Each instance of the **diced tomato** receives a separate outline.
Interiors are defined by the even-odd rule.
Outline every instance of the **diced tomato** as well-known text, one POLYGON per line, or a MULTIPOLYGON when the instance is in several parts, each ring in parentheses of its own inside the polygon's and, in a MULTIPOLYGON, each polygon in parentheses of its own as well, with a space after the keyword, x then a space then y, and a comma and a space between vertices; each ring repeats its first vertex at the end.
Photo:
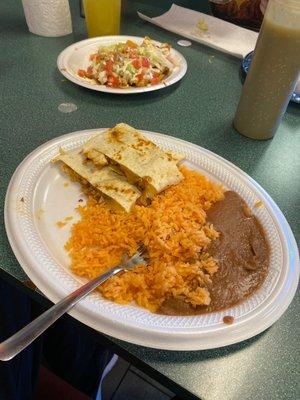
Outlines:
POLYGON ((141 67, 142 63, 140 59, 139 58, 135 58, 134 60, 133 58, 132 65, 133 65, 135 69, 139 69, 141 67))
POLYGON ((153 85, 158 84, 161 80, 160 76, 155 76, 157 77, 153 77, 151 80, 151 84, 153 85))
POLYGON ((160 83, 162 79, 162 74, 158 72, 154 72, 153 74, 153 78, 151 80, 151 84, 154 85, 160 83))
POLYGON ((143 80, 144 76, 144 73, 142 72, 138 74, 137 73, 136 77, 138 81, 139 81, 143 80))
POLYGON ((82 69, 79 69, 77 73, 79 76, 84 78, 85 76, 86 78, 86 71, 82 69))
POLYGON ((89 66, 87 69, 86 73, 86 77, 91 78, 93 77, 93 70, 92 66, 89 66))
POLYGON ((108 86, 115 87, 119 87, 119 77, 111 75, 111 76, 108 77, 108 81, 107 82, 108 86))
POLYGON ((143 57, 142 60, 142 66, 146 68, 149 68, 150 66, 150 62, 148 58, 147 57, 143 57))
POLYGON ((112 74, 113 70, 113 66, 114 64, 112 60, 108 60, 106 63, 105 68, 104 68, 107 72, 108 74, 112 74))

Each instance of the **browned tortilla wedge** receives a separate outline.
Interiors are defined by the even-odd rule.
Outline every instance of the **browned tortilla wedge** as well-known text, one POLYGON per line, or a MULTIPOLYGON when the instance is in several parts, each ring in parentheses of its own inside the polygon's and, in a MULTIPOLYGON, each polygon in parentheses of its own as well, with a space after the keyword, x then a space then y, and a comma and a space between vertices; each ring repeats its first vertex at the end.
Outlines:
POLYGON ((165 152, 134 129, 128 125, 122 123, 117 125, 113 128, 90 139, 83 147, 83 152, 87 155, 94 161, 97 154, 104 154, 110 162, 120 169, 130 182, 137 185, 144 190, 144 196, 152 198, 154 194, 162 191, 168 187, 181 181, 183 177, 176 164, 184 157, 170 152, 165 152))
POLYGON ((61 154, 55 158, 55 161, 62 161, 75 172, 90 183, 94 187, 119 204, 125 211, 130 212, 137 199, 140 197, 141 193, 136 187, 128 182, 124 176, 117 173, 108 166, 101 168, 100 169, 87 159, 82 152, 81 149, 77 149, 61 154))

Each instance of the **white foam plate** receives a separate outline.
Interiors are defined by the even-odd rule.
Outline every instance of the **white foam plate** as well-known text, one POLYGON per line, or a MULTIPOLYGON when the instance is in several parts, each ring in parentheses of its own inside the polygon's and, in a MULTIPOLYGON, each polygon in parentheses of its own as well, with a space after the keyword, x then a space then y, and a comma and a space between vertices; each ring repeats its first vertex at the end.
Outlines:
MULTIPOLYGON (((171 53, 178 63, 178 65, 173 69, 172 73, 159 84, 145 87, 114 88, 105 86, 84 78, 79 77, 77 73, 78 69, 82 69, 86 70, 89 64, 89 56, 97 51, 100 45, 101 46, 109 45, 120 42, 125 42, 128 40, 132 40, 139 44, 143 41, 144 38, 132 36, 103 36, 84 40, 71 45, 61 52, 57 60, 57 65, 60 72, 68 79, 78 85, 94 90, 104 92, 119 94, 131 94, 140 93, 162 89, 175 83, 181 79, 185 74, 187 70, 187 63, 184 57, 179 52, 172 48, 171 53)), ((153 41, 158 44, 160 42, 153 41)))
MULTIPOLYGON (((196 350, 220 347, 244 340, 261 332, 273 324, 283 313, 291 302, 297 287, 299 276, 299 258, 297 246, 291 230, 284 216, 272 199, 254 180, 234 165, 204 148, 172 137, 156 133, 141 131, 161 147, 185 154, 188 166, 202 172, 210 178, 239 193, 246 201, 263 226, 271 248, 269 273, 262 287, 251 297, 241 304, 226 311, 196 316, 180 316, 176 317, 153 314, 134 305, 121 306, 101 298, 100 293, 94 293, 80 302, 69 314, 100 332, 134 343, 155 348, 175 350, 196 350), (225 315, 234 315, 234 324, 225 325, 222 320, 225 315), (257 208, 253 207, 257 200, 261 200, 264 206, 257 208)), ((69 181, 60 171, 59 165, 49 163, 61 146, 69 150, 80 146, 102 128, 71 133, 47 142, 34 151, 19 165, 12 178, 7 191, 5 206, 5 222, 7 234, 13 250, 20 264, 29 277, 50 300, 56 302, 79 286, 83 281, 70 272, 68 256, 64 249, 64 244, 69 236, 71 223, 60 229, 56 226, 56 222, 72 215, 77 218, 75 210, 79 198, 83 198, 80 186, 75 183, 65 184, 69 181)))

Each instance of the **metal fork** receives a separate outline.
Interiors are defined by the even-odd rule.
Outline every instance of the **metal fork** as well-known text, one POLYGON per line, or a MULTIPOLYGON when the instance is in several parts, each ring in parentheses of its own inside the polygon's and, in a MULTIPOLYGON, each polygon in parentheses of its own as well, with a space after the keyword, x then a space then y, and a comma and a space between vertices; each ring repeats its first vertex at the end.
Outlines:
POLYGON ((123 257, 121 264, 112 268, 108 271, 85 284, 71 293, 38 317, 9 338, 1 343, 0 344, 0 361, 7 361, 13 358, 30 344, 39 336, 60 317, 67 312, 77 303, 101 284, 111 277, 123 271, 132 269, 139 264, 144 264, 146 261, 146 255, 144 246, 139 246, 137 252, 130 258, 123 257))

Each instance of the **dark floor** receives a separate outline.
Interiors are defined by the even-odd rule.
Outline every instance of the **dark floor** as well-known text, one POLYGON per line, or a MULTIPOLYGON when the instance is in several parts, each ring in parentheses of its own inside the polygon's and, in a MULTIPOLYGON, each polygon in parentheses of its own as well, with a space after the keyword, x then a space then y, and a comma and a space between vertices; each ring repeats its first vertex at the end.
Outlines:
POLYGON ((174 394, 136 368, 120 358, 109 376, 108 375, 103 386, 103 400, 147 400, 168 400, 175 396, 174 394))
MULTIPOLYGON (((105 379, 103 386, 103 400, 168 400, 174 397, 174 394, 124 360, 120 358, 110 373, 105 379)), ((42 366, 40 374, 37 392, 34 400, 52 400, 57 398, 67 400, 89 400, 89 398, 66 383, 47 370, 42 366)))

